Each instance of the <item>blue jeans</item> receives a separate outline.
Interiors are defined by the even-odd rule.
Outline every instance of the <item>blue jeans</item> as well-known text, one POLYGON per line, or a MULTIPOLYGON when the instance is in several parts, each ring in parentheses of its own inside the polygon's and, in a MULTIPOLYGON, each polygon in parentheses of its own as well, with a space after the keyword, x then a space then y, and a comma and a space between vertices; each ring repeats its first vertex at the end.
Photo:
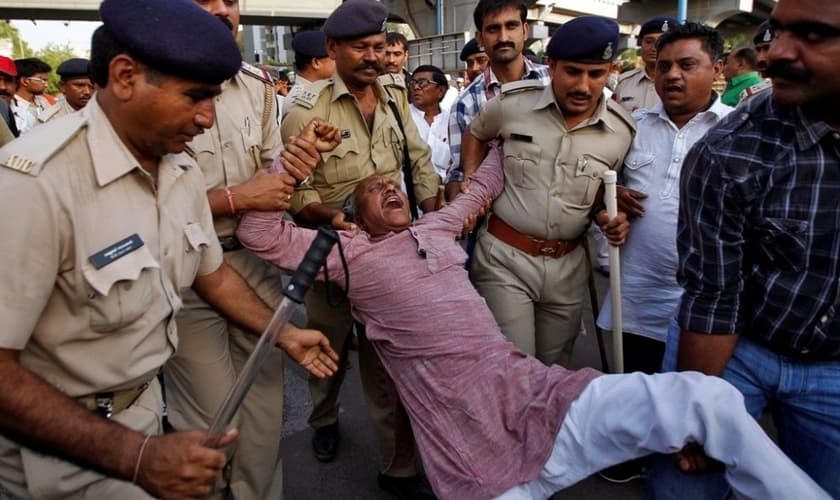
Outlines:
MULTIPOLYGON (((800 362, 778 354, 742 336, 722 377, 740 390, 744 397, 747 411, 757 419, 766 408, 770 409, 777 429, 779 447, 800 467, 834 498, 840 499, 840 474, 837 469, 840 462, 840 361, 821 361, 800 362)), ((726 499, 729 490, 722 473, 684 474, 679 471, 670 456, 657 456, 647 476, 646 500, 711 500, 726 499)), ((669 332, 667 349, 663 368, 674 368, 680 330, 673 328, 669 332)))

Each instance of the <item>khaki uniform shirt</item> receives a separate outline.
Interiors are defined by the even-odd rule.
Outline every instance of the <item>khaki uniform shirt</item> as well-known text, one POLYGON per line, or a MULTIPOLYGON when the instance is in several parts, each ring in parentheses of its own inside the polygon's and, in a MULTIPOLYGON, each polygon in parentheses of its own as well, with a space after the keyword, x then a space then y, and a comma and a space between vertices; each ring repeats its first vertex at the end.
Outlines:
POLYGON ((654 82, 647 74, 644 68, 639 68, 623 73, 619 76, 619 80, 614 91, 613 99, 620 104, 623 108, 632 113, 638 109, 648 109, 660 102, 660 98, 656 92, 654 82))
POLYGON ((372 130, 369 131, 355 98, 339 77, 312 83, 302 95, 295 98, 295 105, 284 118, 281 129, 284 140, 298 133, 314 117, 320 117, 333 123, 341 130, 343 141, 335 150, 321 155, 321 160, 313 173, 311 182, 298 189, 292 199, 292 209, 295 213, 311 203, 320 203, 339 210, 359 181, 374 174, 385 175, 399 183, 402 178, 403 154, 403 141, 407 140, 417 203, 437 195, 439 179, 432 166, 429 148, 421 138, 411 117, 403 81, 400 76, 387 74, 381 77, 376 84, 379 101, 376 108, 372 130), (395 117, 387 104, 389 100, 396 102, 407 138, 403 137, 395 117))
POLYGON ((0 250, 4 263, 0 268, 0 317, 4 318, 0 347, 22 351, 19 363, 71 397, 135 387, 152 379, 178 345, 174 316, 181 307, 180 289, 191 286, 194 278, 217 270, 223 257, 215 236, 201 172, 187 155, 166 155, 160 161, 157 185, 121 142, 98 103, 93 99, 81 112, 44 124, 0 151, 0 208, 12 216, 0 218, 0 250))
POLYGON ((38 113, 38 121, 42 123, 59 118, 68 114, 74 113, 76 110, 73 109, 66 100, 62 98, 53 105, 38 113))
POLYGON ((294 104, 295 98, 301 95, 312 82, 301 76, 297 75, 295 80, 295 84, 292 86, 283 102, 282 115, 284 118, 294 104))
MULTIPOLYGON (((216 97, 214 126, 192 140, 188 145, 188 151, 200 167, 206 182, 206 191, 244 183, 252 178, 260 167, 268 167, 283 148, 277 121, 277 107, 274 90, 270 83, 258 76, 257 70, 251 71, 246 64, 236 76, 222 84, 222 93, 216 97)), ((219 237, 233 236, 238 219, 231 216, 221 216, 215 218, 215 227, 219 237)))
POLYGON ((484 142, 500 136, 503 141, 505 188, 493 205, 493 213, 521 232, 537 238, 570 240, 578 237, 587 229, 591 209, 605 171, 619 169, 631 144, 636 129, 632 117, 613 101, 603 98, 592 117, 567 131, 561 111, 556 103, 552 87, 528 80, 503 85, 501 98, 491 99, 470 126, 471 133, 484 142))

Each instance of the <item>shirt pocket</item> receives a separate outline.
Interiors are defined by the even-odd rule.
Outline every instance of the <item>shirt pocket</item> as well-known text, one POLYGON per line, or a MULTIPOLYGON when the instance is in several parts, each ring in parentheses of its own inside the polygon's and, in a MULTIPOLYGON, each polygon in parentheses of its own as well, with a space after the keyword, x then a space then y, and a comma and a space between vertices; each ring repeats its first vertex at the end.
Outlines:
POLYGON ((655 154, 642 151, 630 152, 624 160, 623 185, 629 188, 641 191, 646 190, 650 182, 650 176, 652 175, 651 168, 655 159, 655 154))
POLYGON ((82 271, 87 287, 88 307, 90 311, 90 328, 96 332, 109 332, 118 330, 136 321, 151 308, 154 291, 154 284, 158 281, 153 270, 161 267, 152 255, 147 246, 143 245, 137 249, 114 261, 98 269, 85 260, 82 271))
POLYGON ((808 222, 801 220, 769 217, 756 220, 753 224, 754 239, 757 243, 758 257, 763 266, 771 270, 788 271, 801 271, 805 266, 808 244, 808 222))
POLYGON ((186 223, 183 232, 184 232, 181 268, 178 278, 178 284, 179 288, 188 288, 192 285, 197 274, 203 253, 204 248, 208 247, 210 243, 210 239, 199 223, 186 223))
POLYGON ((504 150, 505 156, 504 160, 505 174, 513 185, 520 188, 530 190, 536 189, 538 185, 537 181, 540 174, 538 170, 541 158, 541 149, 537 144, 508 140, 505 144, 504 150))
POLYGON ((359 150, 357 142, 354 138, 348 138, 343 140, 334 150, 323 154, 323 164, 321 167, 325 182, 329 185, 357 181, 361 176, 361 171, 359 167, 359 150))
POLYGON ((603 159, 595 155, 586 153, 578 157, 575 163, 575 169, 571 184, 568 188, 567 193, 563 196, 567 200, 567 204, 578 209, 589 210, 594 202, 598 191, 601 185, 603 174, 610 169, 610 164, 603 159))
POLYGON ((256 169, 262 166, 261 154, 262 150, 262 131, 260 125, 257 121, 246 117, 243 125, 240 131, 240 135, 243 147, 245 152, 253 161, 256 169))

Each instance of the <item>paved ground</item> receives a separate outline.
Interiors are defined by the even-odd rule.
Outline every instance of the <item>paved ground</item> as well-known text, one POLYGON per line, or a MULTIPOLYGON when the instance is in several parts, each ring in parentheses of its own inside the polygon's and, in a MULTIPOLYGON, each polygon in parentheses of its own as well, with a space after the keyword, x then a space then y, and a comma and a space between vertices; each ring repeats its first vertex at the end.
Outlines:
MULTIPOLYGON (((347 374, 341 393, 342 411, 340 418, 342 440, 337 460, 328 464, 319 463, 312 455, 310 441, 312 432, 305 423, 311 407, 304 372, 287 362, 286 377, 286 400, 284 438, 282 442, 284 461, 285 500, 386 500, 392 497, 379 489, 376 483, 378 457, 372 427, 368 419, 357 368, 347 374)), ((640 480, 623 485, 614 485, 596 477, 592 477, 555 495, 553 500, 590 500, 599 499, 622 500, 640 500, 643 496, 643 485, 640 480)), ((594 333, 578 339, 573 362, 574 367, 589 366, 601 368, 594 333)), ((588 309, 585 315, 588 332, 593 332, 592 315, 588 309)), ((597 276, 598 288, 603 290, 607 280, 597 276)), ((358 365, 354 356, 350 361, 354 367, 358 365)), ((607 342, 607 353, 611 345, 607 342)))

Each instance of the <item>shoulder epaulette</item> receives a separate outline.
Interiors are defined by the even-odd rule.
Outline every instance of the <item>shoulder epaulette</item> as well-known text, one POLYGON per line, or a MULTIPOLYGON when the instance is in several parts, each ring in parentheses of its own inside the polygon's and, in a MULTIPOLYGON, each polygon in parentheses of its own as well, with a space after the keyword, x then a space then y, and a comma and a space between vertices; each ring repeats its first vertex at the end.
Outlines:
POLYGON ((396 87, 401 89, 405 89, 407 88, 405 80, 401 74, 386 73, 378 77, 380 84, 384 86, 396 87))
POLYGON ((39 112, 37 117, 40 122, 47 122, 60 111, 62 107, 62 103, 60 101, 46 108, 39 112))
POLYGON ((34 176, 38 176, 44 163, 57 152, 80 131, 86 126, 87 120, 81 113, 74 113, 38 126, 35 130, 21 136, 0 149, 0 166, 19 171, 34 176))
POLYGON ((539 80, 527 79, 529 80, 522 80, 506 83, 501 86, 500 94, 503 96, 510 94, 527 90, 543 89, 545 85, 539 80))
POLYGON ((318 80, 307 85, 299 91, 300 92, 293 97, 294 103, 307 109, 312 109, 323 91, 334 84, 334 80, 332 78, 326 79, 318 80))
POLYGON ((636 75, 642 70, 641 68, 637 68, 635 69, 629 70, 622 73, 618 76, 618 82, 620 82, 636 75))
POLYGON ((636 122, 632 115, 622 106, 611 99, 607 99, 607 109, 611 112, 619 117, 632 131, 636 132, 636 122))
POLYGON ((272 84, 272 80, 266 71, 262 69, 243 61, 241 67, 241 72, 245 74, 258 79, 268 84, 272 84))

